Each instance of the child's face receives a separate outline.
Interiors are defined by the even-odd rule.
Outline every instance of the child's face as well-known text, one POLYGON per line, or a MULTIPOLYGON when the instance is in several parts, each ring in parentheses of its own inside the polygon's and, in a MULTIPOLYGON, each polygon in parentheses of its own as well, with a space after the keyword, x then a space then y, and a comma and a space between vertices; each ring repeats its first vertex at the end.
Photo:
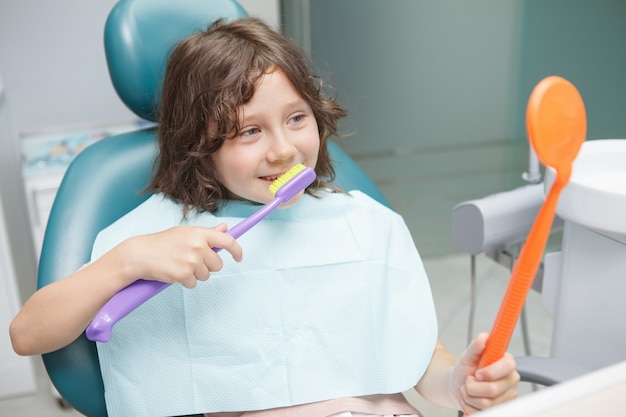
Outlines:
MULTIPOLYGON (((269 189, 273 181, 297 163, 314 168, 316 164, 320 143, 317 123, 310 107, 281 70, 275 70, 261 77, 251 100, 238 108, 238 112, 241 129, 235 136, 226 140, 217 152, 212 155, 220 179, 229 192, 229 198, 247 200, 265 204, 274 198, 269 189)), ((290 201, 292 203, 298 200, 302 193, 290 201)))

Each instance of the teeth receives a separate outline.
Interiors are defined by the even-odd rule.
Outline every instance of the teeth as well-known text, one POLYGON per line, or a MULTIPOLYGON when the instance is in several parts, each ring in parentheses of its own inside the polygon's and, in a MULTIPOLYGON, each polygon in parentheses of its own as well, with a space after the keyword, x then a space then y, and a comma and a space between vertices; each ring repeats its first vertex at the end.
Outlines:
POLYGON ((278 175, 274 176, 270 176, 262 177, 264 180, 273 181, 274 181, 282 176, 285 173, 278 175))

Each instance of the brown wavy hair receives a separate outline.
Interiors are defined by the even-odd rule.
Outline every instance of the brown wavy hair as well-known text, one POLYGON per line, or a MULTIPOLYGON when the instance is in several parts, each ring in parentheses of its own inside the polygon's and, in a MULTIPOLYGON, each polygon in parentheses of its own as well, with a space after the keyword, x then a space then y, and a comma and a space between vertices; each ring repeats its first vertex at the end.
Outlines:
POLYGON ((182 203, 185 215, 191 210, 214 212, 228 193, 218 179, 211 155, 219 149, 225 140, 239 130, 238 107, 248 102, 254 94, 256 85, 261 76, 273 67, 280 68, 311 107, 317 123, 321 142, 316 167, 317 180, 305 191, 310 194, 317 188, 330 187, 335 175, 327 147, 328 136, 339 136, 337 129, 338 120, 347 116, 335 97, 324 93, 322 80, 312 73, 310 62, 297 45, 256 18, 244 18, 228 22, 219 19, 205 30, 195 33, 178 44, 169 59, 163 84, 159 114, 159 154, 155 163, 155 172, 149 188, 167 195, 182 203))

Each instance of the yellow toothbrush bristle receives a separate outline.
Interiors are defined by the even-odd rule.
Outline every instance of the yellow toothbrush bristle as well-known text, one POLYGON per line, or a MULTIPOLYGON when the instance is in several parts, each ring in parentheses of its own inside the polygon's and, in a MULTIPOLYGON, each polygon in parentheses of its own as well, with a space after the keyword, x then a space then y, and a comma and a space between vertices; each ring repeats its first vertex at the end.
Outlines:
POLYGON ((291 179, 306 167, 302 164, 298 164, 293 167, 283 174, 273 182, 269 188, 270 191, 274 196, 278 190, 291 179))

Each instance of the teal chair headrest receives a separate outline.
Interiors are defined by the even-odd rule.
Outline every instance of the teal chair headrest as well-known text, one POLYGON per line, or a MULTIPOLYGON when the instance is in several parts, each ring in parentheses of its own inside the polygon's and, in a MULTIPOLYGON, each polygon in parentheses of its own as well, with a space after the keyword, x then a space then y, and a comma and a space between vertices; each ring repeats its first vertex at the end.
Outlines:
POLYGON ((245 10, 234 0, 209 1, 205 0, 121 0, 112 9, 105 24, 104 37, 105 53, 111 80, 118 95, 128 108, 141 118, 151 121, 158 121, 158 97, 168 58, 175 45, 193 32, 207 28, 208 24, 220 18, 231 19, 246 16, 245 10))

